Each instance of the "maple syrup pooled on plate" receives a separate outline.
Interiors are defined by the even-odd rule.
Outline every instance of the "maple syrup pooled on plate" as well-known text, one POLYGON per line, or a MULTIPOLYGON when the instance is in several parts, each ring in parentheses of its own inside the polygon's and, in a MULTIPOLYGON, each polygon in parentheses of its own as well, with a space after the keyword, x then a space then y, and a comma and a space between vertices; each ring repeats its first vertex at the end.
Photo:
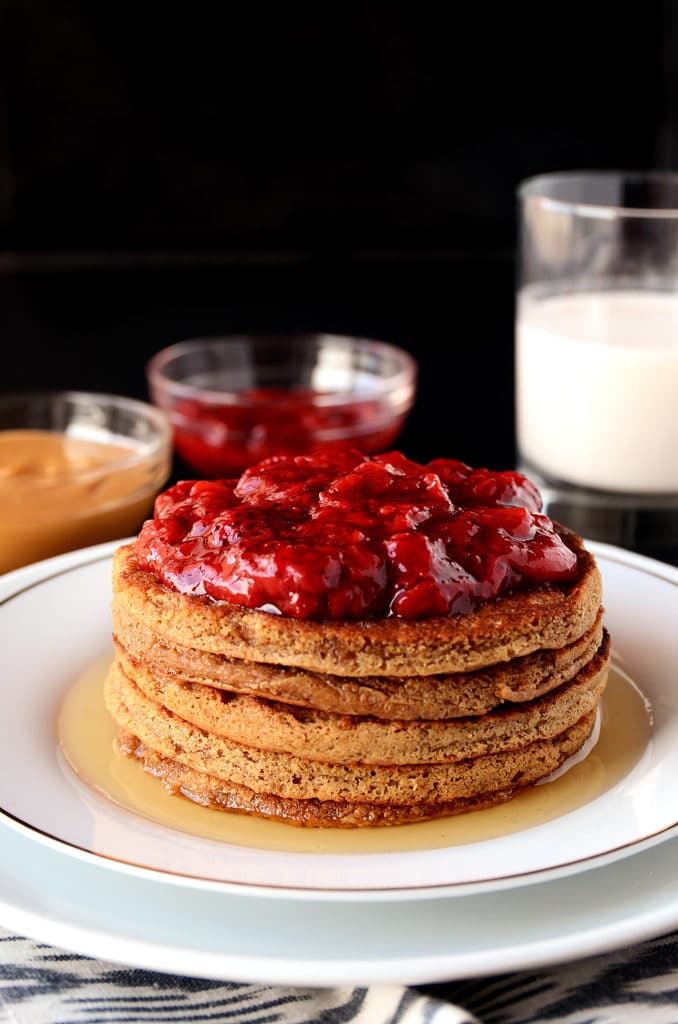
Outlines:
POLYGON ((482 841, 521 831, 547 822, 585 805, 622 780, 640 759, 648 743, 651 723, 647 702, 630 678, 613 665, 601 706, 600 738, 585 758, 573 757, 571 768, 552 780, 526 789, 507 802, 486 809, 420 823, 369 829, 305 828, 235 813, 202 807, 185 798, 171 794, 134 759, 120 757, 113 748, 117 728, 103 704, 103 682, 113 655, 108 655, 86 670, 68 691, 59 713, 58 738, 67 762, 95 799, 107 798, 127 810, 164 826, 200 837, 258 849, 307 853, 376 853, 434 849, 482 841))

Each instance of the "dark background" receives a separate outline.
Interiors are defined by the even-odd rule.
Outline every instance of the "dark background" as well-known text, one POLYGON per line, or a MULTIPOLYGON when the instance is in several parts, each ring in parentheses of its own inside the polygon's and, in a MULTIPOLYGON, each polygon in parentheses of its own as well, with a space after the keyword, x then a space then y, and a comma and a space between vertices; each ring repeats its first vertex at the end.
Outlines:
POLYGON ((0 46, 0 340, 3 356, 2 390, 66 387, 112 391, 145 397, 144 361, 159 348, 186 337, 243 331, 323 330, 378 337, 406 347, 420 362, 420 395, 401 444, 413 457, 457 456, 473 463, 506 466, 514 460, 512 352, 516 184, 527 175, 559 169, 675 167, 678 154, 678 5, 669 1, 636 5, 477 4, 462 14, 457 5, 367 3, 359 5, 197 5, 176 7, 39 0, 4 0, 0 46))

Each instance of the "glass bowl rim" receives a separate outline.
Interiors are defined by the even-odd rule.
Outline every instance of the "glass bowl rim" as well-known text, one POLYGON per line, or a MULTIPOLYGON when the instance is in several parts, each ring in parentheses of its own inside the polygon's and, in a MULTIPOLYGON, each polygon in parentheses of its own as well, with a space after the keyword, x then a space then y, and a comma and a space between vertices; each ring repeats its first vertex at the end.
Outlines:
POLYGON ((160 350, 146 363, 146 372, 151 389, 163 391, 173 398, 193 399, 207 405, 231 405, 254 409, 271 404, 269 399, 248 398, 238 391, 214 390, 171 380, 163 375, 163 370, 172 360, 185 354, 203 349, 225 349, 232 344, 262 339, 272 342, 288 343, 292 338, 305 342, 315 338, 330 340, 345 348, 362 348, 368 351, 390 355, 398 360, 400 365, 396 372, 387 377, 374 377, 379 384, 368 396, 349 390, 316 393, 308 398, 313 407, 352 405, 359 398, 382 398, 403 388, 409 388, 414 396, 418 365, 414 357, 405 350, 391 343, 357 336, 318 332, 290 332, 282 334, 268 334, 261 332, 197 337, 175 343, 160 350))
MULTIPOLYGON (((99 466, 75 472, 74 477, 79 480, 85 480, 136 466, 156 459, 165 453, 169 459, 172 442, 172 429, 168 416, 162 409, 141 400, 111 393, 74 390, 57 390, 44 389, 32 391, 13 391, 0 394, 0 409, 11 407, 13 403, 17 403, 48 399, 58 399, 75 402, 84 400, 95 404, 102 408, 106 406, 121 408, 145 418, 155 430, 155 436, 150 440, 139 442, 137 448, 99 466)), ((48 427, 33 428, 18 424, 11 427, 0 428, 0 435, 6 430, 36 429, 56 433, 67 433, 55 429, 48 427)), ((124 435, 114 435, 110 435, 122 439, 124 435)))

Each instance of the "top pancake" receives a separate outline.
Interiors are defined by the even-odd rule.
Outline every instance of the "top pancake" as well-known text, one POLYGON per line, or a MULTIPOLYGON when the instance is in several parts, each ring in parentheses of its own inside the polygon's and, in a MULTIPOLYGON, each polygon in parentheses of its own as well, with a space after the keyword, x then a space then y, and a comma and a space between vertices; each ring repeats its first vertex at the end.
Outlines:
POLYGON ((547 584, 528 590, 515 592, 485 604, 473 613, 419 621, 390 618, 360 621, 308 621, 288 618, 170 590, 151 573, 141 570, 135 561, 133 545, 121 546, 115 553, 113 571, 114 606, 152 630, 163 642, 248 661, 290 666, 341 676, 408 676, 473 671, 543 649, 559 648, 576 640, 593 627, 601 605, 602 582, 594 560, 577 536, 559 527, 562 538, 578 555, 579 576, 568 584, 547 584))
POLYGON ((343 715, 367 715, 382 719, 429 720, 485 714, 502 702, 525 702, 546 693, 574 677, 599 649, 603 633, 601 610, 593 628, 573 643, 557 649, 542 650, 476 671, 424 676, 340 676, 216 655, 193 648, 167 645, 142 623, 126 617, 124 609, 117 605, 113 614, 114 640, 137 662, 152 666, 154 674, 167 675, 186 683, 201 683, 217 689, 275 700, 343 715))

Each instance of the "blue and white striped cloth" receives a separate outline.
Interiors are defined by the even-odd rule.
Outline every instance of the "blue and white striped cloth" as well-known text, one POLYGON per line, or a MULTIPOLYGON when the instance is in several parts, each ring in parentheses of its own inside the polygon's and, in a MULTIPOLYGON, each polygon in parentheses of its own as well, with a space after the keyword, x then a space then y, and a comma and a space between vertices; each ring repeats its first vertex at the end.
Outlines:
POLYGON ((111 964, 62 951, 0 930, 0 1024, 171 1024, 176 1021, 239 1024, 674 1024, 678 1019, 678 933, 607 955, 549 969, 412 989, 395 986, 319 989, 228 983, 167 975, 111 964))

